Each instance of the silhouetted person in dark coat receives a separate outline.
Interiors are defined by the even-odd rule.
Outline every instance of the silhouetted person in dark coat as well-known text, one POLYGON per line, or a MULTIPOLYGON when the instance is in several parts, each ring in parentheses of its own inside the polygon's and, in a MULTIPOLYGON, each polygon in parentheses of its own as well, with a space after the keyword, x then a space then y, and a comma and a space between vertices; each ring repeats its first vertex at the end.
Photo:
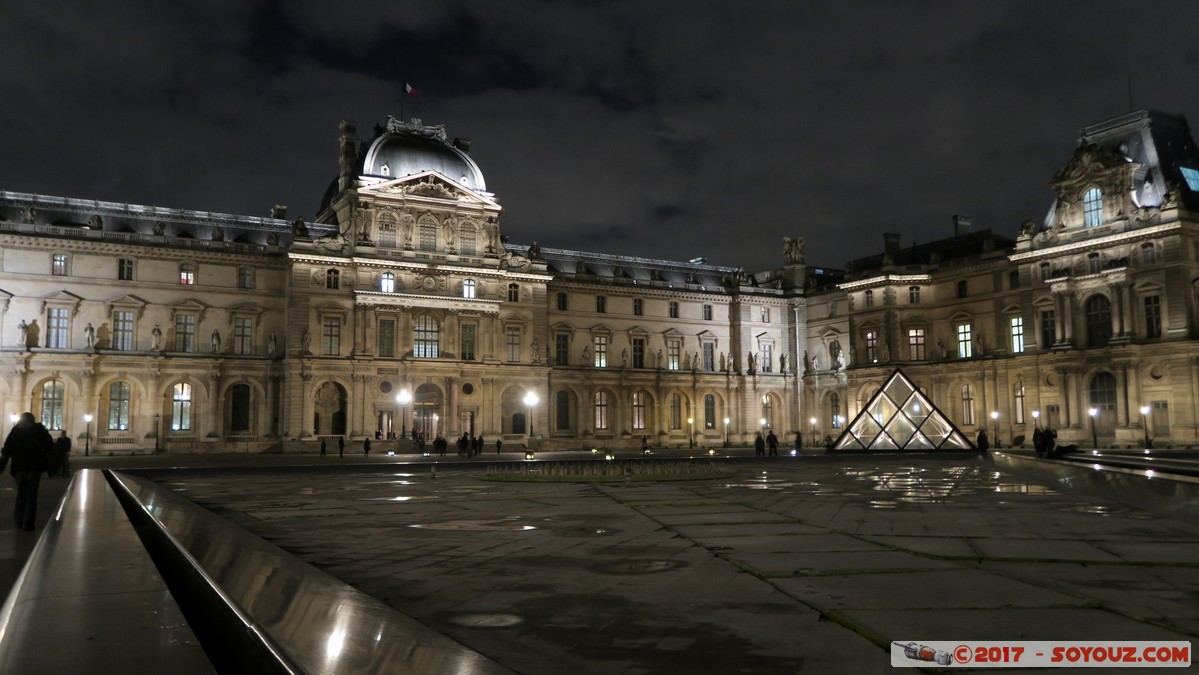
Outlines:
POLYGON ((339 457, 344 458, 344 453, 345 441, 343 436, 339 436, 338 441, 339 457))
POLYGON ((50 434, 42 424, 38 423, 32 413, 26 412, 21 415, 19 420, 10 432, 0 452, 0 471, 5 463, 11 462, 11 473, 16 482, 15 522, 17 529, 34 530, 38 490, 41 474, 45 472, 53 472, 53 463, 54 442, 50 434))
POLYGON ((769 450, 769 455, 777 457, 779 444, 778 439, 774 432, 770 431, 767 436, 766 439, 769 450))
POLYGON ((977 449, 981 452, 985 452, 990 448, 989 443, 988 436, 985 429, 981 429, 978 434, 977 439, 977 449))
POLYGON ((765 441, 762 436, 760 432, 758 432, 754 441, 755 453, 756 456, 765 456, 765 441))
POLYGON ((368 457, 371 447, 370 438, 364 438, 363 447, 364 457, 368 457))

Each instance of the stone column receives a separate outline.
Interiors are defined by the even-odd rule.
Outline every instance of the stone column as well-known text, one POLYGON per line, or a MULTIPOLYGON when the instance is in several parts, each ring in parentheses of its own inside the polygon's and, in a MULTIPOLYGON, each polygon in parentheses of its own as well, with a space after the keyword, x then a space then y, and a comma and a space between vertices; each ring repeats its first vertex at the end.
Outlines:
POLYGON ((209 412, 208 430, 200 429, 201 436, 207 436, 208 433, 214 433, 219 437, 223 435, 222 415, 224 398, 221 394, 220 387, 222 379, 219 373, 213 373, 208 375, 209 385, 209 400, 211 408, 209 412))
POLYGON ((454 377, 446 377, 445 380, 447 390, 449 405, 449 410, 446 416, 452 418, 452 423, 449 419, 444 426, 446 438, 451 438, 450 432, 453 431, 453 438, 460 437, 462 433, 461 424, 458 407, 458 378, 454 377))

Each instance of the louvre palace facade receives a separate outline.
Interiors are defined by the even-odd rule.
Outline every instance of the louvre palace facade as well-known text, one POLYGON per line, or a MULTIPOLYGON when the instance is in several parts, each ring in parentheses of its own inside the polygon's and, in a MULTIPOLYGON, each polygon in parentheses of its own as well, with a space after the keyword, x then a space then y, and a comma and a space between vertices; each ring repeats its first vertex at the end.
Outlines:
POLYGON ((899 235, 885 235, 880 252, 827 268, 806 264, 803 237, 787 238, 776 268, 750 271, 706 262, 623 256, 510 243, 502 233, 503 209, 462 139, 449 140, 443 127, 393 119, 364 140, 350 121, 341 123, 339 168, 314 221, 289 220, 281 205, 267 218, 0 191, 0 398, 8 415, 31 409, 47 426, 80 436, 90 427, 90 448, 100 453, 311 450, 318 438, 376 439, 376 450, 407 450, 412 432, 453 438, 464 433, 547 449, 638 446, 643 435, 654 445, 707 447, 751 442, 756 432, 770 428, 787 444, 836 437, 897 367, 968 436, 984 426, 1005 445, 1041 425, 1056 428, 1060 442, 1136 445, 1151 436, 1159 446, 1199 444, 1199 351, 1195 343, 1199 296, 1199 155, 1184 118, 1144 110, 1083 128, 1074 155, 1048 178, 1055 203, 1042 222, 1027 221, 1005 234, 973 229, 967 217, 947 218, 945 239, 905 248, 899 235))

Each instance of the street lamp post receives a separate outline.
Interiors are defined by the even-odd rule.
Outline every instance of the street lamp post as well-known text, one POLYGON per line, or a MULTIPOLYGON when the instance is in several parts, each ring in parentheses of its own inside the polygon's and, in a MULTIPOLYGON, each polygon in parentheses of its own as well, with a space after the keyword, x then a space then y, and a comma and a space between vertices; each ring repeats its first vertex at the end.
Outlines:
POLYGON ((1092 437, 1093 443, 1093 447, 1097 449, 1098 447, 1097 439, 1096 420, 1099 410, 1095 407, 1091 407, 1089 410, 1089 414, 1091 422, 1092 437))
POLYGON ((992 411, 991 416, 993 420, 994 434, 995 434, 994 445, 997 448, 1001 447, 1000 440, 998 423, 999 413, 998 411, 992 411))
POLYGON ((155 436, 155 443, 154 454, 156 455, 160 453, 160 424, 161 414, 157 413, 154 415, 155 428, 154 432, 155 436))
POLYGON ((689 448, 694 448, 694 433, 693 428, 694 418, 689 417, 687 421, 689 428, 689 448))
POLYGON ((724 447, 727 448, 729 447, 729 430, 730 418, 727 417, 723 419, 724 427, 724 447))
POLYGON ((809 419, 810 425, 810 444, 815 445, 816 438, 815 435, 815 429, 818 419, 814 416, 809 419))
POLYGON ((1034 419, 1035 428, 1040 429, 1039 424, 1040 410, 1033 410, 1031 414, 1034 419))
POLYGON ((85 457, 90 456, 90 425, 94 417, 89 413, 83 415, 85 423, 85 457))
POLYGON ((528 409, 527 431, 530 441, 533 437, 533 408, 539 401, 539 397, 535 392, 530 390, 526 394, 523 400, 528 409))
POLYGON ((1140 411, 1142 416, 1142 422, 1144 433, 1144 440, 1145 448, 1148 449, 1152 447, 1148 432, 1147 417, 1151 409, 1148 405, 1140 407, 1140 411))
POLYGON ((398 392, 396 399, 401 408, 401 415, 402 421, 401 432, 399 439, 405 438, 406 434, 406 408, 411 400, 411 395, 409 391, 405 389, 398 392))

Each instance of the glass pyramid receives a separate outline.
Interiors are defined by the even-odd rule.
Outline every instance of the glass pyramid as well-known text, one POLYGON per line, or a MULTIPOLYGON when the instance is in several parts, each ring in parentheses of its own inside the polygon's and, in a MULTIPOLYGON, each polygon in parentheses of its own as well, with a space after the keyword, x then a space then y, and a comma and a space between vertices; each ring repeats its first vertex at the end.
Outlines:
POLYGON ((884 385, 870 400, 833 444, 833 450, 910 450, 914 451, 937 450, 975 450, 974 446, 958 428, 931 403, 931 401, 897 368, 884 385))

